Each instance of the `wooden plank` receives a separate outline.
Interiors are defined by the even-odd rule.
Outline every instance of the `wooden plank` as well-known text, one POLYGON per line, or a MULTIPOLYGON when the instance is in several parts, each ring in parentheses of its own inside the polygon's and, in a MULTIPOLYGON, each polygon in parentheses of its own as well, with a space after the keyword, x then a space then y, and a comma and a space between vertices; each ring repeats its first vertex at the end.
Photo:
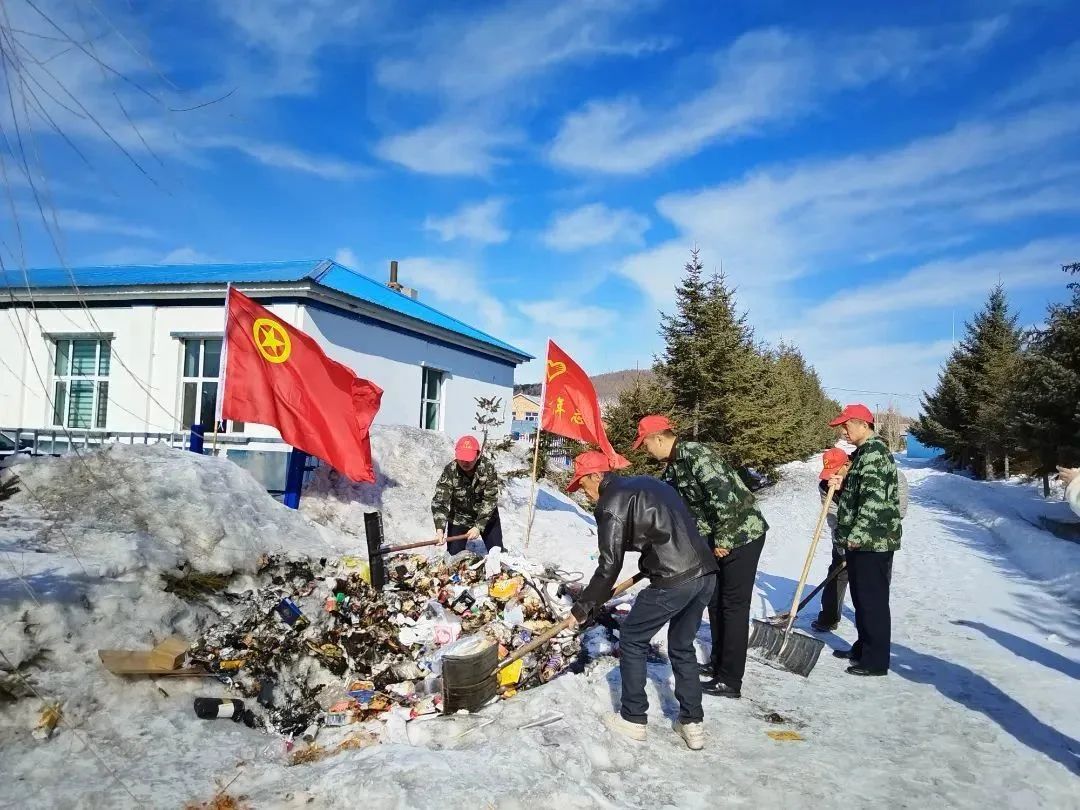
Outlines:
POLYGON ((196 676, 208 674, 204 669, 197 667, 180 668, 189 646, 183 638, 171 637, 149 651, 121 650, 99 650, 98 654, 104 666, 113 674, 124 676, 136 676, 141 675, 164 676, 176 675, 196 676))
POLYGON ((176 669, 180 668, 190 646, 186 640, 180 637, 175 636, 167 639, 155 647, 150 654, 151 663, 155 668, 176 669))

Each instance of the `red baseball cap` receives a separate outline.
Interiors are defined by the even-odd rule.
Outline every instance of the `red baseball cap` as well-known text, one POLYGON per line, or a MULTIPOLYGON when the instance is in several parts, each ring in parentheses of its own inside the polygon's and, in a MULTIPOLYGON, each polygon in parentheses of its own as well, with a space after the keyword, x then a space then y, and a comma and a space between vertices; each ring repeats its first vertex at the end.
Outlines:
POLYGON ((874 415, 865 405, 859 404, 852 404, 844 407, 840 415, 830 423, 830 427, 837 427, 851 420, 856 419, 863 421, 871 425, 874 424, 874 415))
POLYGON ((612 468, 609 459, 602 453, 598 451, 587 451, 577 456, 574 460, 574 475, 567 488, 567 493, 572 493, 580 489, 580 480, 587 475, 600 472, 610 472, 612 468))
POLYGON ((472 436, 464 436, 458 440, 455 449, 455 457, 458 462, 470 463, 476 460, 480 454, 480 445, 477 439, 472 436))
POLYGON ((849 455, 843 450, 839 448, 831 448, 823 453, 823 469, 820 475, 820 480, 826 480, 841 469, 850 459, 849 455))
POLYGON ((639 421, 637 437, 631 449, 637 450, 648 436, 667 430, 673 430, 674 427, 668 417, 661 415, 647 415, 639 421))

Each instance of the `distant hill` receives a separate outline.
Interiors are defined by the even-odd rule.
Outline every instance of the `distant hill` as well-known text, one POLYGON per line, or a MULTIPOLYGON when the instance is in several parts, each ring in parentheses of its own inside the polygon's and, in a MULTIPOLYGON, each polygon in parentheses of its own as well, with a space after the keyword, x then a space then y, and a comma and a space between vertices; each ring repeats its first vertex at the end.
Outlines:
MULTIPOLYGON (((624 370, 597 375, 591 378, 599 399, 602 405, 616 400, 621 393, 636 381, 647 381, 653 378, 654 372, 650 370, 624 370)), ((515 385, 514 392, 536 397, 541 394, 542 387, 540 383, 515 385)))

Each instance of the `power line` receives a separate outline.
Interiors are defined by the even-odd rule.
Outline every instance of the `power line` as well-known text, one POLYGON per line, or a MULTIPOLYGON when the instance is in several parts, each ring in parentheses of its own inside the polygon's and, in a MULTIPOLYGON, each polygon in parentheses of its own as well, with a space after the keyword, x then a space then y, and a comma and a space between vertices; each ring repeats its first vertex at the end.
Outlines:
POLYGON ((848 393, 868 394, 880 396, 900 397, 921 400, 922 394, 917 394, 894 392, 887 392, 844 388, 833 386, 823 385, 822 387, 827 390, 848 393))

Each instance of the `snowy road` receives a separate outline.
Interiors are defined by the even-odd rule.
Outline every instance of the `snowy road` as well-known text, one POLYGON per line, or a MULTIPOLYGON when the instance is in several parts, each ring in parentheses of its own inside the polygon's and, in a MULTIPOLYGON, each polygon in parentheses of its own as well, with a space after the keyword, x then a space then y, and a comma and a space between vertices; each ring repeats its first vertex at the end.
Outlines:
MULTIPOLYGON (((1012 524, 990 517, 994 496, 968 519, 955 506, 996 490, 924 468, 911 468, 912 501, 895 567, 893 673, 886 679, 853 679, 827 650, 809 680, 751 663, 740 702, 706 698, 707 750, 689 753, 668 726, 675 709, 666 663, 650 665, 651 734, 646 744, 610 740, 601 723, 619 689, 617 666, 605 657, 587 675, 567 676, 471 717, 440 718, 393 730, 390 742, 298 767, 283 767, 279 741, 233 724, 211 726, 190 716, 191 697, 208 686, 179 682, 122 684, 92 673, 99 711, 77 718, 86 737, 63 733, 45 745, 30 741, 26 716, 0 732, 0 807, 24 807, 28 799, 45 807, 176 807, 213 796, 223 786, 255 807, 492 808, 572 807, 577 808, 851 807, 1080 808, 1080 616, 1077 608, 1023 574, 1046 566, 1018 564, 1014 555, 1029 547, 1006 533, 1012 524), (520 725, 555 711, 564 719, 542 729, 520 730, 520 725), (767 731, 797 730, 802 741, 775 741, 767 731)), ((761 502, 772 527, 760 567, 754 611, 758 616, 787 608, 819 508, 812 464, 795 464, 761 502)), ((560 495, 545 492, 537 517, 536 554, 580 569, 593 542, 587 520, 560 495)), ((1032 542, 1031 548, 1046 546, 1061 567, 1080 568, 1080 547, 1032 542)), ((508 539, 514 544, 526 512, 507 501, 508 539)), ((72 607, 58 606, 36 616, 59 623, 78 619, 72 607)), ((850 612, 828 645, 846 647, 854 635, 850 612)), ((822 544, 811 577, 818 582, 828 566, 828 549, 822 544)), ((117 583, 116 587, 143 589, 144 612, 154 584, 117 583)), ((92 660, 94 644, 90 634, 78 650, 82 660, 92 660)), ((813 605, 799 623, 806 625, 817 611, 813 605)))

